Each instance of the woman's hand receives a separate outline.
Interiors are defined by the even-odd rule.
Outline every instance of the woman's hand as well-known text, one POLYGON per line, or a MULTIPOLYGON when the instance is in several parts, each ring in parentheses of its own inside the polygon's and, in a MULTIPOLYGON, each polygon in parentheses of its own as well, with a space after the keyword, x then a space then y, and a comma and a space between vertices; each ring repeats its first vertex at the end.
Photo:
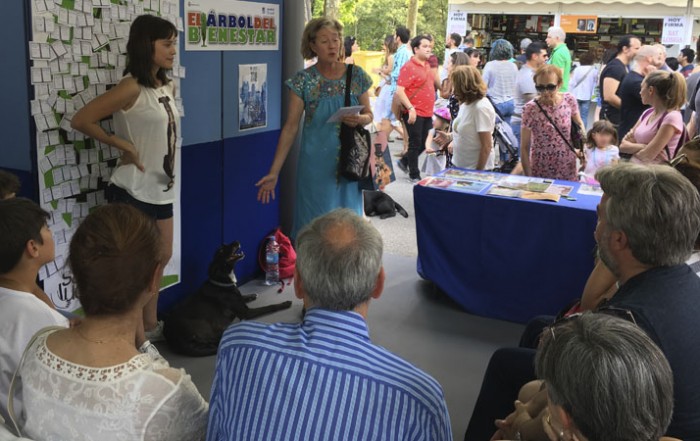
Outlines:
POLYGON ((348 126, 353 127, 353 128, 359 125, 365 126, 364 125, 363 120, 365 120, 365 116, 362 114, 359 114, 355 115, 348 115, 341 118, 341 121, 348 126))
POLYGON ((265 204, 269 203, 271 199, 274 200, 275 198, 275 188, 279 177, 275 174, 268 174, 258 181, 254 186, 259 187, 257 196, 257 200, 265 204))
POLYGON ((122 150, 121 159, 121 165, 134 164, 141 172, 145 172, 145 168, 141 162, 139 158, 138 152, 133 145, 129 143, 127 148, 122 150))

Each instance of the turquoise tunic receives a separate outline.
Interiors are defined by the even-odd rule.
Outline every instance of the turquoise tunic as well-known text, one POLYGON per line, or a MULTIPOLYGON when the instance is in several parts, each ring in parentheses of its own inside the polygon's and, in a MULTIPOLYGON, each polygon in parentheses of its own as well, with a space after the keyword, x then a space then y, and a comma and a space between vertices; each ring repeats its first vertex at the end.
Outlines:
MULTIPOLYGON (((349 181, 338 175, 337 170, 340 147, 339 134, 340 124, 326 122, 338 109, 344 106, 344 98, 346 77, 336 80, 330 80, 322 76, 315 65, 295 74, 293 78, 287 80, 286 85, 304 101, 305 113, 301 145, 297 171, 297 185, 294 221, 292 235, 293 239, 301 229, 315 218, 340 207, 352 209, 361 215, 363 203, 361 190, 356 182, 349 181)), ((359 105, 359 96, 368 91, 372 82, 368 74, 358 66, 354 66, 351 84, 351 105, 359 105)))

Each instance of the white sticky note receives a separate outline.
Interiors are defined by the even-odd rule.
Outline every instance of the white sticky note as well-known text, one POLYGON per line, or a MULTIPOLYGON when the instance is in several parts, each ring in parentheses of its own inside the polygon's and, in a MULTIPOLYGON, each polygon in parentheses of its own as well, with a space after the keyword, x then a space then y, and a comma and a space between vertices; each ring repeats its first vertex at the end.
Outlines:
POLYGON ((58 23, 61 24, 68 25, 69 23, 69 12, 67 9, 61 8, 58 11, 58 23))
POLYGON ((47 204, 53 201, 53 197, 51 188, 47 188, 42 191, 42 203, 47 204))
POLYGON ((62 42, 57 40, 52 43, 51 42, 51 47, 55 55, 55 58, 61 57, 67 53, 67 51, 63 43, 62 42))
POLYGON ((40 44, 36 42, 29 42, 30 59, 34 60, 42 58, 41 57, 41 55, 40 44))
POLYGON ((95 192, 91 192, 86 195, 87 203, 87 205, 91 208, 97 206, 96 194, 95 192))
POLYGON ((43 59, 51 59, 52 55, 52 51, 50 45, 47 43, 41 43, 39 44, 40 48, 40 58, 43 59))
POLYGON ((97 189, 98 187, 98 176, 90 176, 89 179, 89 184, 88 188, 91 189, 97 189))
POLYGON ((71 182, 70 180, 71 191, 72 195, 76 195, 81 193, 81 189, 78 180, 72 180, 71 182))
POLYGON ((64 197, 63 193, 63 189, 61 185, 57 185, 52 187, 51 186, 52 200, 59 199, 60 199, 64 197))
POLYGON ((102 205, 106 203, 105 194, 104 196, 104 191, 101 190, 96 192, 96 197, 98 205, 102 205))
POLYGON ((48 158, 47 157, 43 157, 39 159, 39 168, 42 173, 43 174, 51 170, 52 166, 48 158))
POLYGON ((65 181, 63 174, 63 168, 59 167, 52 170, 52 175, 53 181, 55 185, 59 184, 65 181))
POLYGON ((83 163, 82 163, 78 165, 79 173, 80 177, 85 177, 90 175, 89 169, 87 164, 83 163))

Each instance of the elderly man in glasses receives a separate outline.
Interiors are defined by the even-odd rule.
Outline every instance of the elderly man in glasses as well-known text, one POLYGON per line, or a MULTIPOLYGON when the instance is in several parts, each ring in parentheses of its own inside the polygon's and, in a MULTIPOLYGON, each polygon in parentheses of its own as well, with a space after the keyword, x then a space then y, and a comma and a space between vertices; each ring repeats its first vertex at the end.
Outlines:
MULTIPOLYGON (((626 163, 599 170, 596 176, 604 193, 598 208, 599 219, 595 234, 601 260, 615 277, 618 288, 606 306, 630 312, 636 322, 663 351, 672 369, 674 378, 674 414, 666 435, 685 440, 700 440, 700 374, 700 279, 685 262, 692 252, 700 231, 700 196, 696 187, 685 177, 668 165, 638 165, 626 163)), ((501 348, 492 357, 464 440, 488 439, 494 430, 493 420, 507 414, 522 385, 535 378, 533 370, 534 348, 501 348)), ((541 414, 527 414, 527 406, 520 406, 504 420, 497 421, 500 439, 514 439, 519 435, 523 440, 533 436, 531 430, 542 432, 541 414)))

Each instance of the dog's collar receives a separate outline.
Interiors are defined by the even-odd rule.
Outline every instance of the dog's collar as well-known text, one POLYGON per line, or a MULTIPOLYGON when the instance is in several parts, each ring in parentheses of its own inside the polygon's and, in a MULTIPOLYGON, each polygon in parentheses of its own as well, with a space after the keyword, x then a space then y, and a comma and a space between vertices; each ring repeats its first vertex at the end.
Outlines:
POLYGON ((211 279, 209 279, 208 282, 216 286, 228 288, 229 287, 237 286, 235 282, 227 283, 223 283, 215 281, 211 279))

